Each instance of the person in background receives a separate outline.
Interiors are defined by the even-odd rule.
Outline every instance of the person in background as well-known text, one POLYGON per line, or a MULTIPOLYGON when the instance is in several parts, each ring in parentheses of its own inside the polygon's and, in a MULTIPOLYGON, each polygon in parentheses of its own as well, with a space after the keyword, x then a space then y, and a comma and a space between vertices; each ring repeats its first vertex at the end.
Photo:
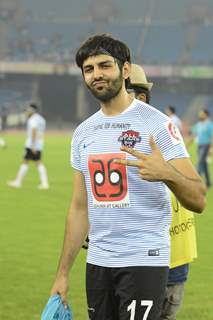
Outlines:
POLYGON ((206 109, 202 109, 199 113, 198 118, 199 116, 199 120, 191 129, 192 138, 190 139, 189 143, 191 143, 194 137, 197 144, 197 148, 198 160, 197 169, 200 175, 204 176, 205 180, 206 186, 209 189, 212 185, 211 178, 208 165, 208 156, 210 160, 210 158, 212 154, 213 148, 213 123, 210 117, 210 112, 206 109))
MULTIPOLYGON (((181 206, 176 197, 172 194, 171 200, 172 206, 172 223, 170 228, 171 246, 171 259, 165 298, 163 304, 160 320, 176 320, 176 315, 180 308, 183 300, 184 290, 184 285, 188 277, 189 267, 189 263, 193 261, 197 256, 197 252, 194 217, 193 213, 181 206), (180 227, 182 224, 191 226, 185 229, 184 233, 180 227)), ((136 98, 146 103, 150 103, 151 93, 150 93, 153 83, 147 81, 146 75, 142 67, 132 63, 131 70, 129 87, 130 93, 132 90, 136 98)), ((177 117, 173 118, 171 116, 171 120, 180 124, 180 120, 176 121, 177 117)), ((172 114, 176 114, 172 106, 172 114)))
POLYGON ((7 120, 8 114, 6 106, 2 106, 1 111, 1 126, 2 126, 1 130, 4 131, 6 130, 7 124, 7 120))
POLYGON ((37 167, 41 184, 37 187, 40 189, 49 189, 49 185, 48 180, 46 167, 44 165, 41 160, 44 141, 44 134, 46 126, 46 121, 43 116, 39 115, 39 110, 37 104, 31 103, 27 109, 26 112, 28 118, 27 123, 27 136, 25 144, 25 152, 22 163, 17 174, 16 179, 7 183, 9 187, 17 188, 21 188, 23 180, 28 170, 29 165, 29 161, 34 161, 37 167))
POLYGON ((182 123, 181 119, 177 116, 176 112, 176 108, 173 106, 169 105, 165 110, 165 112, 175 125, 179 130, 181 133, 182 131, 182 123))

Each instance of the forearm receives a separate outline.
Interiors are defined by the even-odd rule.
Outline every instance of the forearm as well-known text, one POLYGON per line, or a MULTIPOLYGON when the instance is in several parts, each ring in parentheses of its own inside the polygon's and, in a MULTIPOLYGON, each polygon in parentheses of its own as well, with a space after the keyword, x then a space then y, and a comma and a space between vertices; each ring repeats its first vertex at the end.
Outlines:
POLYGON ((201 179, 197 178, 192 179, 186 176, 181 173, 175 168, 170 164, 168 162, 168 170, 166 179, 164 181, 169 188, 175 195, 179 201, 186 209, 199 213, 201 213, 204 209, 206 203, 205 200, 206 189, 201 179))
POLYGON ((37 133, 36 128, 33 128, 32 131, 32 149, 36 148, 35 147, 36 137, 37 133))
POLYGON ((76 210, 71 207, 67 217, 63 248, 59 263, 57 275, 62 275, 68 277, 70 269, 73 264, 76 257, 79 252, 86 237, 88 233, 88 224, 87 209, 76 210))

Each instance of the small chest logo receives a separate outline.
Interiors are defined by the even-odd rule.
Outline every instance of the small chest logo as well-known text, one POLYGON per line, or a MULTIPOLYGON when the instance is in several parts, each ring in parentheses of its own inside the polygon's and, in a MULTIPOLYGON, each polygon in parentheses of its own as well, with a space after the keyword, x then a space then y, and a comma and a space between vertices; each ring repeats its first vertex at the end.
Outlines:
POLYGON ((118 142, 119 140, 123 146, 131 147, 132 148, 134 147, 136 143, 141 141, 141 137, 139 133, 140 132, 132 131, 134 130, 130 130, 122 132, 121 136, 118 138, 118 142))

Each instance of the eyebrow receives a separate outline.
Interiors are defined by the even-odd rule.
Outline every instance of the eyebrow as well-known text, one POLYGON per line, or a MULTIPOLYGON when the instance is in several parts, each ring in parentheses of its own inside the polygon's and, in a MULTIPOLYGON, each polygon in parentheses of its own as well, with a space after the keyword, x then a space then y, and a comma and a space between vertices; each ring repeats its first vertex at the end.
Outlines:
MULTIPOLYGON (((110 60, 106 60, 102 61, 96 64, 101 65, 109 63, 113 64, 115 61, 113 60, 114 61, 110 60)), ((90 68, 94 66, 93 64, 87 64, 83 66, 83 69, 90 68)))

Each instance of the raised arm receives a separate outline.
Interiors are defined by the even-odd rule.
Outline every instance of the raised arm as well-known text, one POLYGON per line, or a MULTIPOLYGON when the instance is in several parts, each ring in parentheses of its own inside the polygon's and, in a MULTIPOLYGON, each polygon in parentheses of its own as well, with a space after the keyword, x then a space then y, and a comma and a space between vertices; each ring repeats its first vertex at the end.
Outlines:
POLYGON ((164 182, 175 195, 181 204, 186 208, 190 210, 195 212, 200 213, 204 210, 206 202, 206 190, 205 186, 200 177, 193 166, 191 162, 188 158, 175 159, 167 162, 164 158, 160 150, 155 142, 154 143, 153 137, 150 137, 150 145, 152 149, 152 153, 150 155, 146 155, 132 148, 122 147, 121 146, 121 150, 129 153, 137 158, 137 160, 126 160, 118 159, 114 162, 130 166, 138 167, 139 171, 139 174, 143 180, 152 181, 160 181, 164 182))

